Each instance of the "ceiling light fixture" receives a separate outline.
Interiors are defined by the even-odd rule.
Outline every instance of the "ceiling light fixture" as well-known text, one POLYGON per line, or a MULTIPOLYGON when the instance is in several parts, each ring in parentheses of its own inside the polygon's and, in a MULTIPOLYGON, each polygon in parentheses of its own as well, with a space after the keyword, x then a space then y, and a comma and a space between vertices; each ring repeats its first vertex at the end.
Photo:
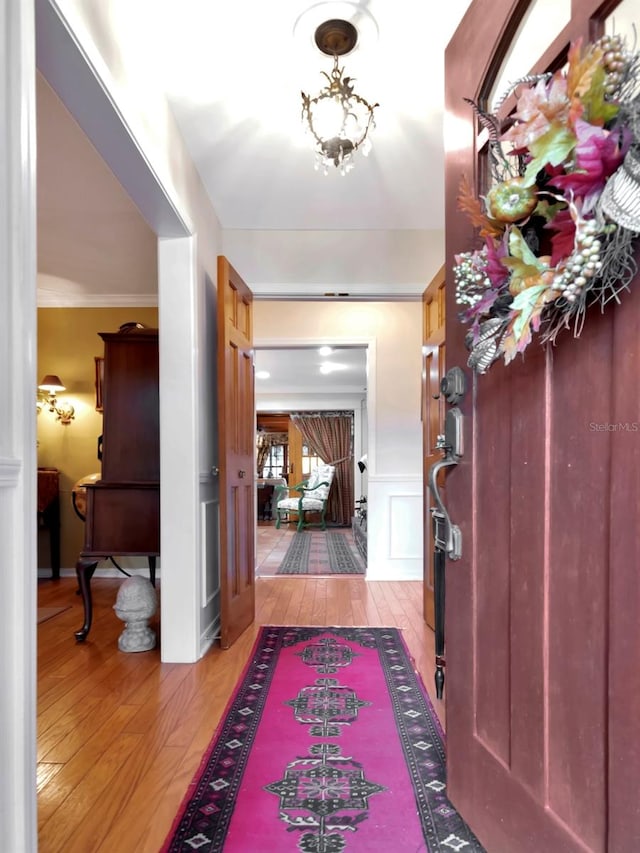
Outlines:
POLYGON ((334 58, 334 65, 331 74, 323 73, 329 84, 314 97, 302 93, 302 116, 306 129, 311 135, 316 152, 315 169, 322 167, 326 176, 332 163, 344 175, 353 168, 353 155, 360 147, 365 157, 369 152, 372 144, 367 133, 375 126, 374 111, 378 103, 372 105, 354 91, 353 78, 343 77, 344 69, 339 67, 338 57, 351 52, 357 43, 358 35, 356 28, 348 20, 332 19, 320 24, 315 31, 315 42, 320 51, 334 58))
POLYGON ((324 375, 327 375, 333 372, 347 369, 347 365, 328 362, 324 362, 320 365, 319 372, 324 375))

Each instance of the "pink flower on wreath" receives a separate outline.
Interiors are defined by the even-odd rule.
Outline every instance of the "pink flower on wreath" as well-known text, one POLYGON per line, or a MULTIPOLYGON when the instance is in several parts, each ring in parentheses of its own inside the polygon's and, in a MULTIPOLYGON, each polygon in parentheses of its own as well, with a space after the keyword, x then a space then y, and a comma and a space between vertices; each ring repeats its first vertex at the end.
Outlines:
POLYGON ((552 253, 551 256, 551 266, 555 267, 564 259, 569 257, 572 253, 574 248, 576 229, 576 225, 569 208, 557 212, 552 221, 544 227, 554 232, 551 238, 552 253))
POLYGON ((515 115, 516 123, 501 137, 502 141, 508 141, 512 143, 516 152, 521 152, 531 147, 534 142, 542 137, 553 127, 567 126, 571 105, 567 93, 567 81, 558 71, 550 81, 540 80, 534 87, 525 89, 519 96, 515 115))
POLYGON ((552 178, 553 185, 565 193, 583 199, 582 211, 585 215, 593 209, 608 179, 618 168, 622 162, 631 142, 630 134, 626 131, 608 131, 579 119, 575 123, 577 142, 575 149, 575 162, 570 172, 552 178))

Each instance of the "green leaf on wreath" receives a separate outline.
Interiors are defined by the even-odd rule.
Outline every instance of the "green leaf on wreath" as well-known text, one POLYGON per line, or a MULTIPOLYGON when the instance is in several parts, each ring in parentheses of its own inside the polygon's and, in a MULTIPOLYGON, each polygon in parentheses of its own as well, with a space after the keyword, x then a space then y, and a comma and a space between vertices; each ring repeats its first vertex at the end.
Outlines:
POLYGON ((541 199, 538 203, 532 215, 544 218, 546 222, 550 222, 557 214, 560 210, 564 209, 568 206, 565 201, 550 202, 546 199, 541 199))
POLYGON ((540 299, 548 288, 548 284, 540 284, 528 288, 522 291, 516 296, 511 304, 510 309, 513 312, 519 311, 520 312, 515 319, 513 326, 513 333, 517 343, 522 336, 524 331, 528 331, 530 322, 537 308, 541 308, 545 301, 540 299))
POLYGON ((509 255, 501 259, 502 264, 511 271, 511 280, 510 289, 512 293, 525 289, 530 289, 538 280, 542 274, 548 271, 548 258, 544 257, 538 258, 529 247, 519 229, 513 226, 509 234, 509 255))
POLYGON ((619 112, 619 105, 613 102, 605 100, 605 94, 606 72, 602 66, 598 66, 593 73, 591 84, 587 92, 582 96, 581 101, 585 108, 584 118, 592 124, 599 125, 605 125, 613 120, 619 112))
POLYGON ((569 156, 575 147, 577 141, 574 133, 565 125, 558 123, 552 123, 547 131, 543 135, 531 142, 529 149, 532 155, 532 159, 527 166, 524 177, 524 186, 533 186, 536 182, 538 173, 547 165, 557 166, 563 163, 569 156))

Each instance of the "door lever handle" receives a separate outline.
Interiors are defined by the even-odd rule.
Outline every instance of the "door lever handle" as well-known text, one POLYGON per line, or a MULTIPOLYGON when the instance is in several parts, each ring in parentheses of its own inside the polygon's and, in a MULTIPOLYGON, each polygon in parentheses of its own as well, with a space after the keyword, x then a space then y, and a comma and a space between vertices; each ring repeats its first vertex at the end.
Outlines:
POLYGON ((436 529, 442 529, 442 534, 438 534, 434 544, 447 554, 451 560, 458 560, 462 556, 460 528, 452 523, 447 509, 442 499, 437 483, 437 478, 440 471, 445 468, 454 466, 458 464, 458 460, 448 456, 432 465, 429 472, 428 481, 429 488, 437 507, 431 510, 432 514, 439 513, 443 523, 441 528, 437 524, 436 529))
MULTIPOLYGON (((459 560, 462 555, 462 535, 459 527, 451 523, 450 517, 439 490, 437 480, 440 471, 446 468, 456 466, 460 461, 464 453, 463 426, 463 416, 461 410, 455 405, 445 414, 444 433, 437 436, 436 448, 443 450, 444 456, 430 467, 428 477, 428 484, 435 506, 431 508, 433 539, 434 636, 436 669, 435 674, 436 697, 442 699, 445 679, 444 672, 445 663, 444 648, 445 642, 444 631, 445 609, 445 567, 446 555, 452 560, 459 560)), ((457 403, 465 392, 465 376, 459 368, 451 368, 440 386, 449 403, 457 403)))
POLYGON ((437 507, 431 510, 438 522, 434 527, 438 532, 436 538, 435 545, 447 554, 451 560, 459 560, 462 555, 461 531, 457 525, 452 524, 449 514, 440 494, 437 483, 437 476, 443 468, 452 467, 458 464, 463 454, 462 412, 456 406, 447 412, 445 419, 445 434, 438 437, 437 447, 443 450, 445 454, 443 458, 431 466, 428 477, 428 486, 437 507))

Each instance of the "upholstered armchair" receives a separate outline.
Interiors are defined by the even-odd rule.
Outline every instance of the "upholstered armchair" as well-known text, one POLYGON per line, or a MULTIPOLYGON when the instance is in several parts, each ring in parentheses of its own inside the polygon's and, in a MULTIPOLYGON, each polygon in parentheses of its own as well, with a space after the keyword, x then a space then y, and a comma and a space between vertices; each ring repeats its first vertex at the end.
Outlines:
POLYGON ((326 509, 329 495, 335 472, 335 466, 323 464, 312 469, 310 477, 306 480, 294 486, 280 486, 276 488, 273 501, 276 514, 276 528, 280 528, 282 522, 289 523, 289 513, 298 513, 297 531, 301 531, 304 527, 319 526, 322 530, 326 530, 326 509), (320 522, 310 522, 306 520, 306 513, 320 513, 320 522), (289 492, 297 492, 298 496, 289 496, 289 492))

